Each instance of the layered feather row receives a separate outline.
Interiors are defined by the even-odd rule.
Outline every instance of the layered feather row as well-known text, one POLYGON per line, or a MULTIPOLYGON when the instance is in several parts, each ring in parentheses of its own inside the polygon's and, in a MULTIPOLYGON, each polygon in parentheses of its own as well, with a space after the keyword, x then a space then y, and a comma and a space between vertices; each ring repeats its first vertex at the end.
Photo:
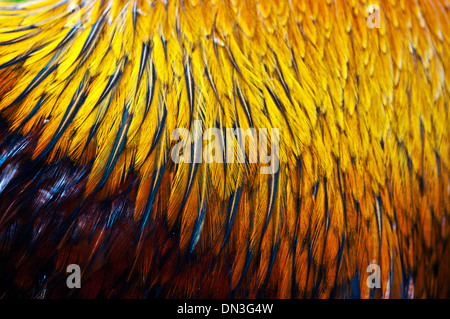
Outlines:
POLYGON ((221 1, 46 0, 20 3, 0 3, 0 114, 3 118, 0 169, 0 261, 4 295, 47 297, 75 294, 86 297, 102 296, 235 297, 449 297, 450 284, 450 144, 449 135, 450 5, 447 0, 380 1, 381 25, 372 29, 367 26, 366 0, 221 1), (174 128, 191 128, 195 120, 201 120, 204 128, 279 128, 279 171, 269 175, 260 174, 261 163, 174 163, 170 156, 174 128), (83 288, 76 293, 65 288, 65 266, 76 262, 83 270, 83 288), (380 265, 382 289, 370 289, 366 284, 368 264, 380 265))

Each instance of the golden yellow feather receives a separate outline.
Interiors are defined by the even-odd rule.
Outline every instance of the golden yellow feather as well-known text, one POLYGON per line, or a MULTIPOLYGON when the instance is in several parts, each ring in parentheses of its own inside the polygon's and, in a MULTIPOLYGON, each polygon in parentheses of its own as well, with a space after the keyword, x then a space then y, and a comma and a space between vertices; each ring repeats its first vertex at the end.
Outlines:
MULTIPOLYGON (((100 283, 85 296, 119 294, 108 286, 127 272, 128 296, 140 296, 139 284, 150 294, 162 290, 167 296, 300 297, 448 297, 450 290, 450 137, 448 104, 450 100, 450 4, 445 0, 372 1, 380 7, 380 28, 368 28, 368 1, 318 0, 275 1, 267 0, 146 1, 142 0, 61 1, 45 0, 16 3, 0 2, 0 114, 3 124, 0 167, 0 200, 5 211, 0 219, 0 235, 7 231, 16 215, 11 208, 28 198, 33 204, 21 210, 31 215, 50 209, 63 216, 58 228, 68 233, 53 239, 59 246, 44 246, 50 255, 56 255, 55 269, 61 270, 67 261, 76 260, 85 268, 84 276, 93 276, 96 270, 116 265, 113 278, 100 283), (266 176, 259 171, 266 164, 247 162, 254 148, 230 154, 235 163, 173 163, 170 151, 176 143, 171 134, 177 128, 193 129, 195 121, 201 121, 203 131, 214 126, 225 133, 225 128, 279 128, 279 170, 266 176), (366 267, 374 263, 381 267, 382 289, 370 289, 366 284, 366 267), (27 194, 56 180, 67 181, 47 190, 51 196, 27 194), (20 136, 29 142, 16 153, 11 150, 20 136), (79 231, 86 235, 82 245, 70 239, 79 231), (108 232, 128 240, 126 244, 113 241, 108 232), (245 156, 247 163, 236 163, 245 156), (16 200, 17 188, 23 190, 16 200)), ((61 290, 48 288, 50 296, 59 294, 61 290)), ((218 148, 226 139, 213 141, 218 148)), ((277 137, 268 133, 268 144, 277 137)), ((239 143, 236 137, 226 143, 239 143)), ((0 254, 7 256, 7 247, 0 254)))

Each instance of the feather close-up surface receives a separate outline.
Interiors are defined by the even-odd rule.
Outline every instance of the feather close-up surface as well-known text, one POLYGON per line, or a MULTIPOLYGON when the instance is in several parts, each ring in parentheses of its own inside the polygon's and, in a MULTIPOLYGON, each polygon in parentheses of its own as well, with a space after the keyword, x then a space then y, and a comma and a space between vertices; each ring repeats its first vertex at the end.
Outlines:
POLYGON ((450 298, 450 118, 450 2, 446 0, 49 0, 1 1, 0 6, 0 298, 390 298, 450 298), (81 286, 71 290, 67 283, 68 269, 74 265, 80 267, 81 286))

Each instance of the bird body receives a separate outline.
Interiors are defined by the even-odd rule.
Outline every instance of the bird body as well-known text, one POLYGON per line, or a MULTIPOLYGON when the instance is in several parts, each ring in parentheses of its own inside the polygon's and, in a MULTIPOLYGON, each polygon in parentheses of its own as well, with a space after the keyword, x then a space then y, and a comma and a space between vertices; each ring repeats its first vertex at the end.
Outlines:
MULTIPOLYGON (((41 1, 0 4, 0 295, 32 298, 73 297, 297 298, 450 297, 450 138, 448 104, 450 100, 450 4, 445 0, 379 1, 380 27, 368 27, 367 1, 260 0, 161 0, 41 1), (267 163, 248 161, 252 153, 261 151, 259 144, 232 153, 230 162, 174 162, 170 154, 177 142, 171 134, 180 127, 192 132, 195 123, 201 123, 201 132, 213 127, 224 134, 227 129, 279 129, 279 137, 270 132, 264 136, 279 164, 278 170, 260 174, 267 163), (70 263, 81 266, 82 287, 73 291, 66 288, 66 268, 70 263), (381 288, 370 288, 368 266, 379 265, 381 288)), ((224 146, 225 139, 203 139, 197 147, 224 146)), ((227 142, 239 144, 237 136, 227 142)))

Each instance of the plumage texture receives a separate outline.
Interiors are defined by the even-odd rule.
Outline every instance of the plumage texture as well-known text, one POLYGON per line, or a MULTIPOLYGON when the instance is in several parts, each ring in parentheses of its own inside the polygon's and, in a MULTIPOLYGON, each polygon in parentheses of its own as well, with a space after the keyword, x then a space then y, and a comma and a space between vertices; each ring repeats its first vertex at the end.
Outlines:
POLYGON ((0 2, 0 264, 0 296, 45 297, 273 297, 280 298, 377 297, 450 297, 450 138, 448 105, 450 93, 450 4, 447 0, 377 1, 381 9, 381 28, 367 28, 367 0, 263 0, 71 1, 42 1, 15 3, 0 2), (231 164, 207 163, 175 164, 170 157, 172 131, 176 128, 190 128, 194 120, 202 120, 203 127, 280 128, 279 171, 271 175, 260 174, 260 163, 231 164), (78 263, 82 270, 82 289, 66 289, 66 265, 78 263), (380 264, 382 289, 369 289, 366 284, 368 264, 380 264))

